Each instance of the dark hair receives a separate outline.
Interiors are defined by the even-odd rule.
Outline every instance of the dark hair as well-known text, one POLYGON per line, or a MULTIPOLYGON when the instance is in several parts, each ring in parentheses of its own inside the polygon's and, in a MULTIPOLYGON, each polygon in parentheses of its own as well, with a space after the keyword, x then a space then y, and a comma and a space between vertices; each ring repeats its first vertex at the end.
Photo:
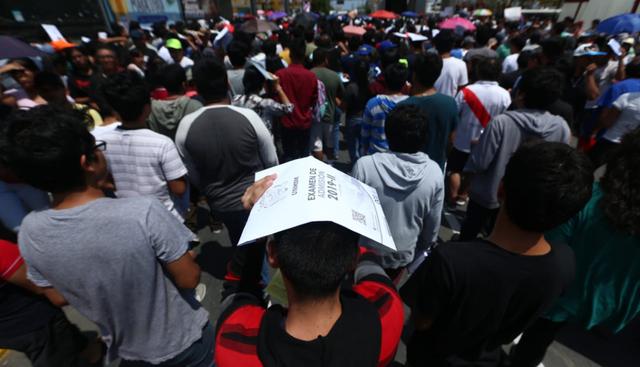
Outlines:
POLYGON ((17 111, 8 118, 3 126, 0 142, 0 153, 2 160, 12 172, 27 183, 41 190, 54 193, 69 191, 86 186, 83 168, 80 163, 81 156, 86 154, 89 159, 94 158, 94 151, 95 139, 88 130, 82 112, 53 105, 42 105, 26 111, 17 111))
POLYGON ((564 52, 564 43, 565 43, 563 39, 559 37, 551 37, 541 41, 540 44, 543 53, 551 63, 555 63, 559 59, 561 58, 564 52))
POLYGON ((304 37, 306 42, 310 43, 314 41, 315 33, 313 29, 314 28, 307 28, 304 33, 304 37))
POLYGON ((165 65, 161 67, 158 73, 160 85, 162 85, 169 93, 174 94, 184 94, 184 84, 186 81, 186 73, 184 69, 178 64, 174 64, 165 65))
POLYGON ((380 52, 380 64, 382 69, 384 70, 388 66, 397 63, 400 58, 400 56, 397 48, 393 47, 395 48, 388 48, 380 52))
POLYGON ((506 167, 503 183, 505 199, 504 205, 509 219, 521 229, 534 232, 543 232, 554 228, 564 223, 578 213, 590 199, 593 181, 593 170, 590 160, 582 153, 563 143, 549 142, 536 142, 522 146, 512 157, 506 167))
POLYGON ((640 78, 640 57, 635 57, 626 67, 626 78, 640 78))
POLYGON ((454 45, 454 38, 450 31, 443 31, 438 34, 433 40, 434 45, 437 50, 439 54, 450 52, 454 45))
POLYGON ((476 43, 479 47, 483 47, 487 45, 490 38, 493 37, 493 33, 492 29, 487 26, 481 26, 477 28, 476 33, 476 43))
POLYGON ((219 101, 228 96, 228 79, 226 70, 223 64, 216 58, 203 58, 194 65, 192 70, 193 74, 193 79, 195 83, 198 93, 203 97, 206 102, 219 101))
POLYGON ((637 191, 640 186, 640 129, 636 129, 624 136, 621 143, 608 159, 606 171, 600 182, 603 194, 600 205, 607 219, 615 228, 623 233, 635 236, 640 236, 640 196, 637 191))
POLYGON ((523 72, 520 84, 519 91, 524 94, 524 105, 528 108, 545 110, 561 96, 564 84, 564 78, 562 74, 554 68, 548 67, 539 67, 523 72))
POLYGON ((427 124, 426 126, 427 117, 423 111, 416 105, 407 104, 398 106, 390 112, 385 121, 385 132, 389 145, 390 151, 405 153, 415 153, 421 150, 425 146, 427 138, 427 124))
MULTIPOLYGON (((526 45, 526 39, 522 36, 517 36, 509 40, 509 44, 517 48, 517 51, 521 51, 526 45)), ((511 50, 513 54, 514 51, 515 50, 511 50)))
POLYGON ((97 45, 94 51, 94 56, 101 50, 107 50, 114 54, 116 57, 117 55, 115 48, 108 44, 100 44, 98 45, 97 45))
POLYGON ((415 80, 419 82, 424 87, 429 88, 433 86, 441 74, 443 63, 441 57, 437 54, 427 53, 422 55, 416 55, 414 62, 414 74, 415 80))
POLYGON ((497 81, 501 73, 501 66, 498 59, 485 57, 481 57, 476 59, 473 65, 474 69, 474 73, 478 80, 491 81, 497 81))
POLYGON ((305 58, 306 52, 306 44, 303 38, 296 38, 291 41, 289 46, 291 59, 296 61, 303 62, 305 58))
POLYGON ((52 72, 43 71, 36 74, 34 80, 34 87, 38 90, 43 88, 66 89, 61 77, 57 74, 52 72))
POLYGON ((265 78, 254 66, 251 66, 246 69, 242 80, 245 91, 245 95, 258 94, 262 88, 264 84, 265 78))
POLYGON ((231 63, 234 67, 241 67, 245 65, 247 57, 249 53, 249 49, 245 43, 237 41, 232 41, 229 45, 227 51, 228 56, 231 63))
POLYGON ((291 284, 297 295, 304 299, 320 299, 330 296, 336 292, 347 273, 353 270, 357 260, 358 248, 357 243, 359 236, 353 232, 341 226, 331 222, 312 222, 276 234, 273 248, 282 273, 291 284))
POLYGON ((396 62, 386 67, 384 70, 385 85, 389 90, 394 92, 402 90, 405 85, 407 81, 409 72, 407 67, 400 63, 396 62))
POLYGON ((328 50, 324 48, 320 47, 319 47, 314 50, 312 55, 313 59, 312 61, 314 66, 318 66, 328 61, 328 50))
POLYGON ((539 52, 537 52, 533 50, 529 50, 525 51, 521 51, 517 59, 518 69, 522 70, 526 69, 528 66, 530 61, 535 59, 539 57, 539 52))
POLYGON ((275 41, 268 39, 263 42, 261 46, 261 50, 265 53, 266 56, 275 56, 276 54, 277 46, 275 41))
POLYGON ((107 78, 101 88, 101 90, 106 100, 113 109, 119 114, 123 121, 133 121, 139 118, 143 112, 146 105, 150 103, 150 98, 149 91, 143 79, 137 74, 130 72, 124 72, 115 74, 107 78))

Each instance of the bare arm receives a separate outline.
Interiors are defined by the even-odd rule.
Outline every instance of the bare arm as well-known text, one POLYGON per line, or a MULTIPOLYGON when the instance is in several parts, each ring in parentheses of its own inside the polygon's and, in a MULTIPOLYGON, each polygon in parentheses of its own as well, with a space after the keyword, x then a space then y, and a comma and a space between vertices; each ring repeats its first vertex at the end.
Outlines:
POLYGON ((187 186, 186 176, 183 176, 179 178, 174 180, 168 181, 168 186, 171 193, 177 196, 181 197, 186 192, 187 186))
POLYGON ((58 307, 62 307, 68 305, 68 303, 64 296, 52 287, 39 287, 34 284, 27 278, 26 271, 26 265, 22 264, 18 270, 7 280, 9 283, 25 289, 37 295, 42 295, 46 297, 52 304, 58 307))
POLYGON ((176 286, 180 288, 188 289, 192 289, 196 287, 200 280, 201 271, 200 268, 194 260, 193 256, 188 252, 187 252, 178 259, 164 265, 164 267, 171 276, 176 286))
POLYGON ((600 117, 598 121, 598 124, 595 130, 599 130, 603 128, 610 128, 618 119, 622 111, 614 107, 608 107, 603 110, 600 117))
POLYGON ((597 82, 595 78, 595 71, 597 67, 595 64, 590 64, 587 68, 585 72, 585 92, 588 100, 592 101, 597 99, 600 95, 600 91, 597 82))

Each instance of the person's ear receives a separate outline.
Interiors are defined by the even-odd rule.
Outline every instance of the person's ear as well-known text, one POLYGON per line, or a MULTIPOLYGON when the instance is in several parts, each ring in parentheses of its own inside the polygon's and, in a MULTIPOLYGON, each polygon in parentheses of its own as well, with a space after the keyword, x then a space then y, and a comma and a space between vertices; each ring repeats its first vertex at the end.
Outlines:
POLYGON ((266 250, 267 252, 267 259, 269 266, 275 269, 279 268, 279 263, 277 259, 276 252, 274 244, 274 240, 272 240, 267 242, 266 250))

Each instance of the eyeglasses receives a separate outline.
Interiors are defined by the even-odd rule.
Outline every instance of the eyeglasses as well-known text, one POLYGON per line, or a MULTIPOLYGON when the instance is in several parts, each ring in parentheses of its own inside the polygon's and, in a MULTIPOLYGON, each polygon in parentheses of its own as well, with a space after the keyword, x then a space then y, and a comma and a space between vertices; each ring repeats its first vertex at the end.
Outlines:
POLYGON ((99 141, 96 141, 94 148, 94 150, 106 151, 107 147, 107 142, 98 140, 99 141))

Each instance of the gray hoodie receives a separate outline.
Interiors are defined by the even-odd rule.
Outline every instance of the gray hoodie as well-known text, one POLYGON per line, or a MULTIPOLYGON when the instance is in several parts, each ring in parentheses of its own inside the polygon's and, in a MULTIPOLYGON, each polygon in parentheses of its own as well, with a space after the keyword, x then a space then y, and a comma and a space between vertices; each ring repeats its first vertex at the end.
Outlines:
POLYGON ((147 120, 149 128, 154 131, 175 140, 175 135, 179 124, 183 117, 201 108, 202 104, 198 101, 185 96, 182 96, 172 100, 152 100, 151 107, 151 112, 147 120))
POLYGON ((522 144, 529 141, 540 140, 555 142, 569 143, 571 135, 569 126, 561 117, 553 115, 546 111, 522 109, 515 111, 509 111, 494 118, 488 125, 481 136, 477 145, 472 146, 470 156, 463 171, 474 174, 470 189, 470 199, 488 209, 494 209, 500 206, 497 196, 498 188, 504 174, 506 166, 512 155, 522 144))
MULTIPOLYGON (((444 196, 444 181, 442 172, 439 166, 424 153, 420 152, 413 154, 388 152, 378 153, 360 158, 353 167, 352 176, 376 189, 398 251, 382 255, 382 267, 387 268, 397 268, 408 265, 414 258, 416 246, 419 242, 421 248, 436 240, 439 228, 444 196)), ((365 238, 361 238, 360 244, 366 245, 371 241, 365 238)))

